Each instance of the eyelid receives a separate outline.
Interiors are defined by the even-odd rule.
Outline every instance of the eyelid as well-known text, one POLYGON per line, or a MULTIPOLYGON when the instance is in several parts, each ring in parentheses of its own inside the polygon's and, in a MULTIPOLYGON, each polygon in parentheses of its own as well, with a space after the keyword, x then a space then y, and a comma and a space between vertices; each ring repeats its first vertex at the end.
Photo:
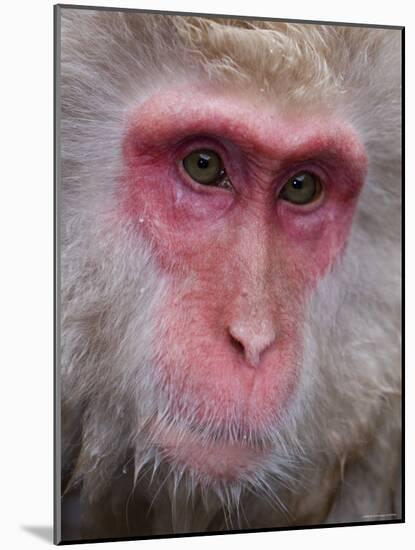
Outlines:
POLYGON ((208 149, 216 153, 220 157, 225 169, 230 161, 229 156, 225 148, 221 145, 219 141, 212 137, 206 136, 190 136, 183 139, 178 145, 176 151, 176 157, 179 159, 183 159, 192 152, 202 149, 208 149))

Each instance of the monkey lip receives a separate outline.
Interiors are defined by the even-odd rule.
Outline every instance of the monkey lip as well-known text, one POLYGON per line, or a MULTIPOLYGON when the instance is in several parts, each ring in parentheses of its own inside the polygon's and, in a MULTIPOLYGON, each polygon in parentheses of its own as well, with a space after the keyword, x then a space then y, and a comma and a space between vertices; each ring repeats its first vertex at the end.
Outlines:
POLYGON ((180 467, 183 467, 194 474, 209 481, 235 481, 255 470, 266 457, 270 448, 270 444, 256 445, 249 445, 244 438, 240 441, 232 442, 222 440, 214 441, 203 440, 201 436, 193 431, 179 432, 170 429, 159 436, 157 445, 163 456, 180 467))

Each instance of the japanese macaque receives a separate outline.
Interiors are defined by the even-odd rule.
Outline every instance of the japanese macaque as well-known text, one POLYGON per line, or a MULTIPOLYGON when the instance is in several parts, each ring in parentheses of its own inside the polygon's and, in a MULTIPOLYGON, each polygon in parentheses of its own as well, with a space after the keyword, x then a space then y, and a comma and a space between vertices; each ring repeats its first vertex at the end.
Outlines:
POLYGON ((83 539, 125 537, 400 519, 401 460, 400 456, 401 208, 401 30, 61 8, 59 113, 61 285, 61 363, 62 539, 83 539), (79 506, 79 519, 70 527, 69 501, 79 506))

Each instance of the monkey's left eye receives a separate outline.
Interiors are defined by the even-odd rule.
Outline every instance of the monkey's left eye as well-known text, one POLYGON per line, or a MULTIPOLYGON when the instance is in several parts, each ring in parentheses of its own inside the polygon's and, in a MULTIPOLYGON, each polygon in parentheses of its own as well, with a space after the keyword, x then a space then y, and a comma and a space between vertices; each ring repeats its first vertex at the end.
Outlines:
POLYGON ((204 185, 227 188, 231 187, 224 168, 222 160, 216 152, 208 149, 200 149, 192 152, 183 159, 183 167, 190 177, 198 183, 204 185))
POLYGON ((302 172, 290 178, 281 190, 278 197, 295 204, 302 205, 311 203, 317 200, 321 196, 322 190, 322 186, 318 177, 309 172, 302 172))

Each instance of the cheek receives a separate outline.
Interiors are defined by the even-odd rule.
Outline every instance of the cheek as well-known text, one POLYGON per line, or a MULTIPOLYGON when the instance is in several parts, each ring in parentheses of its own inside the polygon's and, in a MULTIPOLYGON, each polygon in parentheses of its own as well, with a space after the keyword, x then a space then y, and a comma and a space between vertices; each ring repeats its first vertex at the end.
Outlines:
POLYGON ((331 268, 343 253, 345 248, 352 223, 358 196, 355 195, 345 200, 340 197, 330 197, 325 207, 301 216, 298 215, 285 205, 279 205, 278 219, 281 237, 287 260, 296 270, 298 280, 302 280, 305 286, 311 290, 315 287, 318 282, 331 268))

